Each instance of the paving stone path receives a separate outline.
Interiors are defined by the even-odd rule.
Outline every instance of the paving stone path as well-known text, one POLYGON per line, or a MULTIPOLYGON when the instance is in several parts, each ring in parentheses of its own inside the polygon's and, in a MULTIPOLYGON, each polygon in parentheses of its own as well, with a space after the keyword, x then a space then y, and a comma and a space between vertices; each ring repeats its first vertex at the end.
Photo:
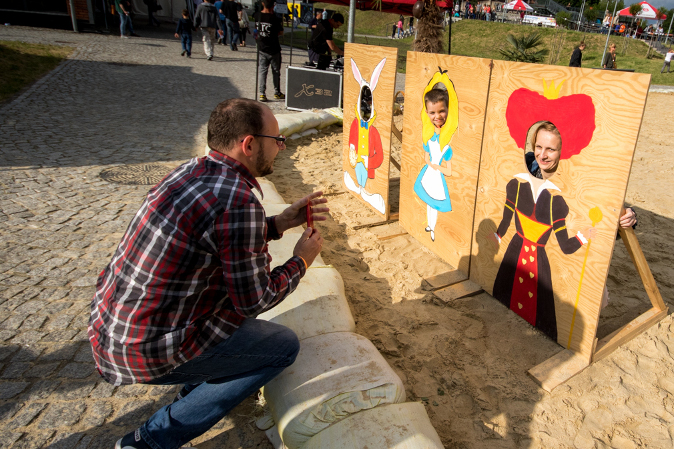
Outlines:
MULTIPOLYGON (((215 61, 206 61, 200 42, 195 40, 192 59, 180 57, 180 42, 173 38, 171 25, 164 25, 161 32, 138 31, 145 37, 123 40, 119 37, 20 27, 0 27, 0 39, 73 46, 76 50, 69 59, 14 100, 0 106, 0 448, 112 448, 116 439, 141 424, 152 412, 173 399, 175 388, 138 385, 115 388, 101 380, 95 371, 86 331, 97 276, 108 261, 150 186, 114 184, 98 178, 101 171, 126 164, 163 163, 167 170, 204 151, 206 122, 213 107, 225 98, 241 96, 254 97, 255 51, 252 45, 237 52, 217 45, 215 61)), ((262 437, 241 431, 251 419, 241 417, 251 408, 250 404, 219 424, 209 442, 199 447, 269 447, 262 437)), ((281 110, 282 102, 271 102, 272 109, 281 110)))

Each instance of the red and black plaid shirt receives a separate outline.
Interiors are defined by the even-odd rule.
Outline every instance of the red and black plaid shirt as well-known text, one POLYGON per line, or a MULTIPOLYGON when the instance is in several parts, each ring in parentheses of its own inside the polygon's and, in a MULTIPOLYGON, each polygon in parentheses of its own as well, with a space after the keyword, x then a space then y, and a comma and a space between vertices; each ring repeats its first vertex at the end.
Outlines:
POLYGON ((207 157, 193 159, 175 170, 149 192, 145 201, 131 223, 110 263, 100 275, 93 301, 88 333, 98 369, 107 381, 116 385, 149 381, 167 373, 232 335, 246 317, 253 317, 275 306, 297 287, 306 269, 302 260, 295 256, 271 272, 267 241, 281 237, 276 229, 274 217, 267 218, 263 208, 252 192, 252 188, 261 189, 252 174, 239 162, 212 150, 207 157))

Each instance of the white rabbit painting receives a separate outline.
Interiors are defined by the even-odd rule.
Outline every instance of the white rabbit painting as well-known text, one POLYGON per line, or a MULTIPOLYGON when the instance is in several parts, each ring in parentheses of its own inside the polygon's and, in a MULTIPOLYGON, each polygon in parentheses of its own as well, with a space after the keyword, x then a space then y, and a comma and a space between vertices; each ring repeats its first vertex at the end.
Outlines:
POLYGON ((371 194, 366 189, 368 179, 375 179, 375 169, 381 166, 384 156, 380 134, 373 124, 376 119, 376 111, 374 105, 374 92, 387 59, 383 58, 376 66, 368 83, 362 76, 354 59, 350 59, 353 76, 360 87, 356 108, 356 116, 351 125, 349 133, 349 163, 355 170, 356 178, 355 182, 348 171, 344 171, 344 182, 346 187, 360 196, 382 214, 386 214, 386 204, 381 194, 371 194))

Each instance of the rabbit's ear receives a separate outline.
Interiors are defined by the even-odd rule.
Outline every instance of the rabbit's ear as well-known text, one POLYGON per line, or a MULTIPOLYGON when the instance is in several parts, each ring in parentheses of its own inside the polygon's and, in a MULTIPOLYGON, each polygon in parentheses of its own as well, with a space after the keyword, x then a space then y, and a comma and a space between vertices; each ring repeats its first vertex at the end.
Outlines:
POLYGON ((360 72, 353 58, 350 58, 352 69, 353 74, 355 79, 360 86, 362 83, 362 77, 360 72))
POLYGON ((384 58, 376 67, 371 78, 370 83, 370 87, 372 91, 374 90, 378 82, 379 77, 383 69, 386 62, 386 58, 384 58))

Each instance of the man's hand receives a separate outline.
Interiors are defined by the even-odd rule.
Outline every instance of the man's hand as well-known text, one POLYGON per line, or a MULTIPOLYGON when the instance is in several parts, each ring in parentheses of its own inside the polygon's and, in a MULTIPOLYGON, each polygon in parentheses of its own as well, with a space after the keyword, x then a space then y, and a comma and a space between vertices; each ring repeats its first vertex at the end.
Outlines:
POLYGON ((329 208, 325 207, 316 207, 316 206, 327 203, 327 199, 321 197, 324 193, 320 191, 311 194, 297 201, 277 216, 275 222, 278 232, 282 233, 289 229, 306 223, 306 208, 309 204, 312 208, 314 222, 327 220, 326 216, 317 214, 323 214, 329 212, 329 208))
POLYGON ((176 33, 174 34, 175 38, 179 38, 179 37, 178 33, 176 33))
POLYGON ((307 267, 311 266, 314 260, 321 250, 323 242, 323 239, 319 231, 311 228, 307 228, 298 241, 292 255, 301 257, 307 263, 307 267))

